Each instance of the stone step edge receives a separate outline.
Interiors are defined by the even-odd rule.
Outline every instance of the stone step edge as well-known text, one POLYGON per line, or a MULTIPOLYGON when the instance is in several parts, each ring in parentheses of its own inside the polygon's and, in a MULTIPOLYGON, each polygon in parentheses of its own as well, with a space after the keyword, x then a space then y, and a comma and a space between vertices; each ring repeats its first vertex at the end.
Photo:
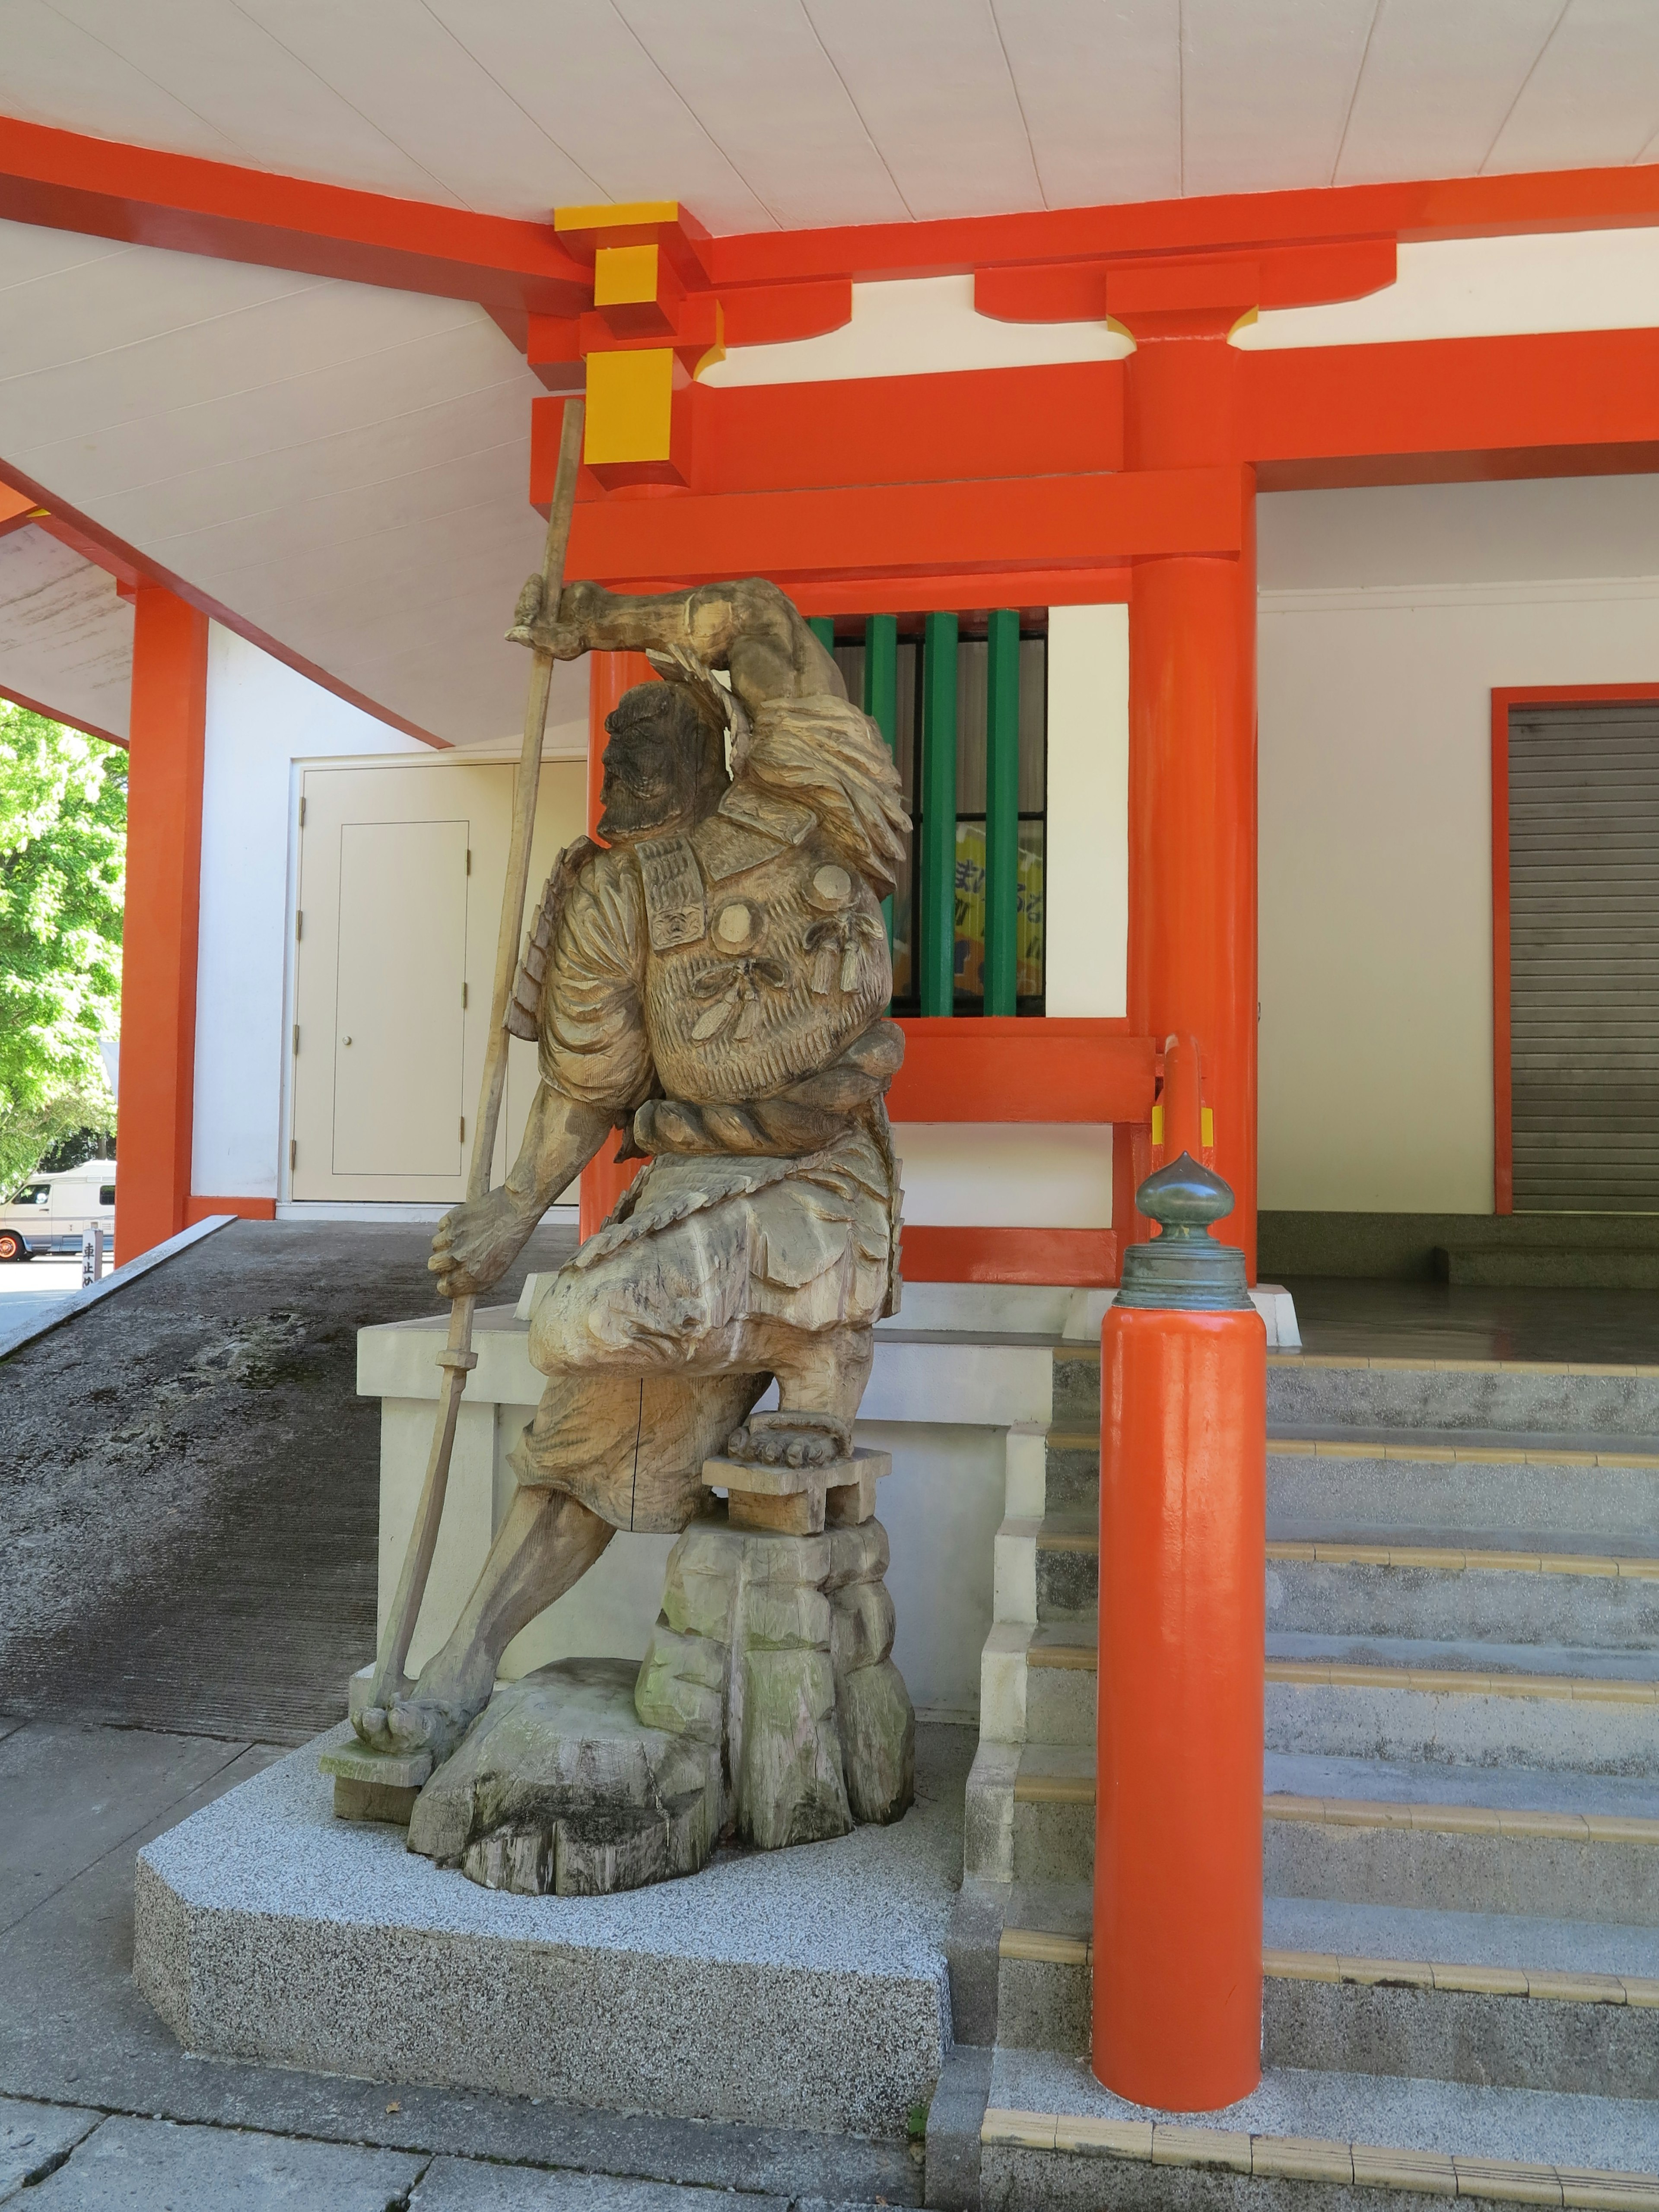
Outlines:
POLYGON ((1308 2181, 1612 2212, 1659 2212, 1659 2175, 1566 2167, 1308 2137, 1258 2135, 1199 2126, 987 2107, 980 2130, 981 2147, 1019 2148, 1188 2168, 1218 2170, 1267 2179, 1308 2181))
POLYGON ((1601 1363, 1512 1361, 1397 1356, 1310 1353, 1305 1352, 1267 1351, 1267 1365, 1318 1370, 1482 1374, 1547 1377, 1579 1376, 1659 1379, 1659 1365, 1601 1363))
MULTIPOLYGON (((1407 1960, 1264 1948, 1261 1963, 1266 1978, 1355 1986, 1411 1987, 1445 1993, 1498 1996, 1533 2001, 1611 2005, 1644 2010, 1659 2010, 1659 1978, 1608 1974, 1591 1974, 1436 1960, 1407 1960)), ((1011 1960, 1083 1968, 1092 1963, 1091 1939, 1042 1929, 1004 1926, 999 1942, 999 1957, 1011 1960)))
MULTIPOLYGON (((1264 1795, 1263 1820, 1282 1823, 1439 1834, 1496 1837, 1514 1840, 1562 1840, 1600 1844, 1659 1847, 1659 1817, 1502 1808, 1474 1805, 1328 1798, 1275 1792, 1264 1795)), ((1012 1786, 1015 1802, 1092 1804, 1096 1796, 1093 1777, 1083 1773, 1016 1776, 1012 1786)))
POLYGON ((1482 1695, 1607 1705, 1630 1705, 1659 1710, 1659 1681, 1522 1674, 1489 1674, 1455 1669, 1412 1668, 1334 1661, 1267 1660, 1264 1671, 1267 1684, 1289 1686, 1402 1690, 1429 1694, 1482 1695))
MULTIPOLYGON (((1366 1565, 1449 1572, 1509 1572, 1648 1582, 1659 1581, 1659 1558, 1578 1553, 1550 1553, 1454 1547, 1391 1545, 1352 1540, 1269 1540, 1264 1552, 1269 1564, 1323 1564, 1350 1566, 1366 1565)), ((1049 1528, 1044 1522, 1033 1540, 1040 1552, 1097 1555, 1099 1545, 1098 1531, 1049 1528)))
MULTIPOLYGON (((1362 1662, 1315 1660, 1267 1659, 1264 1662, 1264 1683, 1284 1686, 1404 1690, 1426 1694, 1480 1695, 1659 1707, 1659 1682, 1615 1678, 1484 1672, 1451 1668, 1412 1668, 1362 1662)), ((1054 1626, 1087 1626, 1082 1624, 1033 1624, 994 1622, 987 1643, 996 1656, 1024 1662, 1028 1671, 1098 1671, 1097 1645, 1089 1643, 1029 1644, 1021 1650, 1019 1638, 1054 1626)))
POLYGON ((1532 1466, 1583 1468, 1601 1468, 1659 1471, 1659 1453, 1627 1450, 1577 1449, 1568 1447, 1529 1449, 1510 1445, 1455 1445, 1409 1443, 1382 1443, 1350 1437, 1315 1437, 1276 1436, 1269 1431, 1267 1448, 1270 1457, 1313 1456, 1320 1458, 1437 1464, 1532 1466))
MULTIPOLYGON (((1570 1468, 1606 1468, 1659 1471, 1659 1452, 1483 1445, 1450 1445, 1410 1442, 1380 1443, 1347 1436, 1317 1437, 1277 1435, 1269 1430, 1267 1440, 1268 1455, 1276 1457, 1304 1456, 1433 1464, 1523 1465, 1570 1468)), ((1048 1449, 1099 1451, 1101 1439, 1097 1431, 1072 1432, 1049 1429, 1044 1439, 1048 1449)))

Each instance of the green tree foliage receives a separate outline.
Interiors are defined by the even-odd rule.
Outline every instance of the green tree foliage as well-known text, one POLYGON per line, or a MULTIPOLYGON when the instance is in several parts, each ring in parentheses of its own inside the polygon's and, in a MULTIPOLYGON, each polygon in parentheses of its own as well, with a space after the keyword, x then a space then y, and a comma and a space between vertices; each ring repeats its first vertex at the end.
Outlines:
POLYGON ((118 1028, 126 810, 125 759, 120 750, 0 700, 0 1191, 9 1193, 31 1173, 43 1153, 77 1127, 113 1131, 115 1113, 99 1051, 99 1038, 115 1035, 118 1028))

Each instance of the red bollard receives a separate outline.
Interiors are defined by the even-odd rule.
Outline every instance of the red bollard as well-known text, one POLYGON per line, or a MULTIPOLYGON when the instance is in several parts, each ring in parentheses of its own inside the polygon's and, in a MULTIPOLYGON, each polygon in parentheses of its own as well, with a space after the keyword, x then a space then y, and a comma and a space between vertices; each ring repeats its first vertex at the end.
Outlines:
POLYGON ((1164 1232, 1126 1255, 1123 1285, 1103 1327, 1097 1784, 1093 1958, 1093 2070, 1107 2088, 1137 2104, 1177 2112, 1215 2111, 1249 2094, 1261 2080, 1266 1331, 1247 1294, 1243 1253, 1211 1238, 1208 1224, 1232 1210, 1229 1187, 1186 1152, 1141 1185, 1136 1204, 1164 1232))

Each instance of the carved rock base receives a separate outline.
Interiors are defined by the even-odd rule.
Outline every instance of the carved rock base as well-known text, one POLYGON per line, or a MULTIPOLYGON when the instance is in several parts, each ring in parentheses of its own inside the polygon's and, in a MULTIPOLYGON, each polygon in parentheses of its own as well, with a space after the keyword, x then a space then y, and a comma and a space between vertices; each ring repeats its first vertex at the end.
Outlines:
POLYGON ((812 1535, 761 1534, 707 1521, 688 1528, 670 1556, 662 1610, 643 1662, 566 1660, 500 1689, 457 1751, 422 1790, 410 1824, 409 1846, 489 1886, 526 1893, 605 1893, 696 1871, 726 1835, 769 1849, 845 1835, 857 1823, 897 1820, 913 1798, 915 1718, 903 1680, 890 1660, 894 1610, 882 1579, 889 1559, 885 1531, 875 1520, 812 1535))

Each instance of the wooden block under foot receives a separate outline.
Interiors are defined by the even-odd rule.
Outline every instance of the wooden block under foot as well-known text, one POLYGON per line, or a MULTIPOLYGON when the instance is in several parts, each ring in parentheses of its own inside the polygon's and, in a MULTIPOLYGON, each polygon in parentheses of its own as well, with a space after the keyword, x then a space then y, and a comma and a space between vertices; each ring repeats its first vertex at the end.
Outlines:
POLYGON ((333 1811, 336 1818, 348 1820, 383 1822, 404 1827, 409 1826, 416 1801, 421 1793, 419 1788, 359 1781, 337 1773, 334 1778, 333 1811))

